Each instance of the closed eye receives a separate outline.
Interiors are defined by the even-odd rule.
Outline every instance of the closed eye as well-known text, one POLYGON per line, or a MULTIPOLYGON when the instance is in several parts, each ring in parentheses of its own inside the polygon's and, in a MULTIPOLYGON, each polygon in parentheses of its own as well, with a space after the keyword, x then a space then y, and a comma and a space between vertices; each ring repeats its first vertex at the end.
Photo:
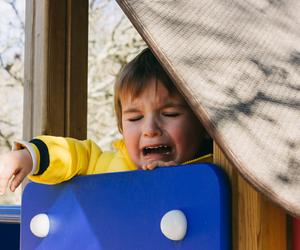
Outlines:
POLYGON ((133 122, 140 120, 144 117, 142 116, 138 116, 134 117, 128 118, 128 121, 133 122))
POLYGON ((180 115, 180 113, 176 112, 167 112, 163 113, 164 116, 171 117, 175 117, 180 115))

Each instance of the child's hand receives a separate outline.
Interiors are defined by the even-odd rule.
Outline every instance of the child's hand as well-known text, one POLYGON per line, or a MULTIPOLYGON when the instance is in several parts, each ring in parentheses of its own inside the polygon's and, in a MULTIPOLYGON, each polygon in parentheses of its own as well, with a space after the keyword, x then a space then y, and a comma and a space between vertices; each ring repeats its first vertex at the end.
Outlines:
POLYGON ((178 165, 179 164, 174 161, 170 161, 166 162, 158 160, 157 161, 153 161, 148 163, 145 163, 142 167, 143 170, 152 170, 159 166, 161 167, 174 166, 178 165))
POLYGON ((10 180, 11 180, 10 187, 10 189, 13 193, 15 190, 29 173, 31 172, 32 168, 32 161, 31 156, 28 150, 27 149, 23 149, 21 150, 13 151, 0 156, 0 195, 3 195, 5 192, 10 180))

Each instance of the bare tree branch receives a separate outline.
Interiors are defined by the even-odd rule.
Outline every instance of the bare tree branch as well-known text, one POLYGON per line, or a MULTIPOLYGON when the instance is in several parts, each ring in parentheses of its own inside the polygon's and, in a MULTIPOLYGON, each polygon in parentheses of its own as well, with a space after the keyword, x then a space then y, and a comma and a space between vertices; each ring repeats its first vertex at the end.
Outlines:
POLYGON ((10 141, 11 137, 15 134, 13 133, 11 133, 7 135, 3 134, 1 130, 0 131, 0 137, 3 142, 4 140, 4 144, 7 146, 5 147, 12 148, 12 145, 10 141))
POLYGON ((25 24, 17 8, 16 7, 16 0, 14 0, 6 2, 10 5, 14 12, 17 18, 18 19, 21 26, 22 30, 25 30, 25 24))
MULTIPOLYGON (((17 75, 12 72, 12 66, 13 68, 14 64, 8 64, 10 63, 5 64, 3 60, 2 54, 0 54, 0 68, 4 68, 2 69, 5 70, 8 74, 11 77, 17 81, 17 83, 21 84, 23 87, 23 79, 22 77, 18 77, 17 75)), ((6 85, 9 86, 11 86, 11 84, 6 85)))

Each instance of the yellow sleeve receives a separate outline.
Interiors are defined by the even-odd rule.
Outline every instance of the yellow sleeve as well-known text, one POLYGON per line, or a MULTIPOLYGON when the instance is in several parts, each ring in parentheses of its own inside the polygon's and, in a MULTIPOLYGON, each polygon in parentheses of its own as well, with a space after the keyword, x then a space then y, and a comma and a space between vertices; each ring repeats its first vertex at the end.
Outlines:
MULTIPOLYGON (((37 157, 38 167, 34 174, 28 178, 35 182, 47 184, 56 184, 68 180, 77 175, 85 175, 104 172, 106 167, 108 166, 103 165, 103 170, 99 169, 96 169, 97 163, 103 164, 103 161, 100 156, 105 156, 104 158, 112 158, 106 156, 99 147, 91 140, 86 140, 82 141, 71 138, 48 136, 39 136, 30 141, 30 142, 33 147, 37 157)), ((110 159, 106 159, 106 165, 110 159)))

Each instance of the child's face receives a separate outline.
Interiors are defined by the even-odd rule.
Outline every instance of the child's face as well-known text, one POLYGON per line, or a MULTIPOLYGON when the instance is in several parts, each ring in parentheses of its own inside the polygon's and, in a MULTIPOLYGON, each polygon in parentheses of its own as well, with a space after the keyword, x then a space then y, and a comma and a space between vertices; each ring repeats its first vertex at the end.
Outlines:
POLYGON ((174 161, 179 164, 192 159, 199 153, 199 148, 202 133, 200 125, 197 119, 183 98, 178 92, 170 94, 166 88, 158 81, 152 79, 150 84, 138 97, 134 99, 128 96, 121 100, 122 108, 122 124, 124 140, 130 156, 134 163, 139 167, 151 162, 159 160, 162 161, 174 161))

